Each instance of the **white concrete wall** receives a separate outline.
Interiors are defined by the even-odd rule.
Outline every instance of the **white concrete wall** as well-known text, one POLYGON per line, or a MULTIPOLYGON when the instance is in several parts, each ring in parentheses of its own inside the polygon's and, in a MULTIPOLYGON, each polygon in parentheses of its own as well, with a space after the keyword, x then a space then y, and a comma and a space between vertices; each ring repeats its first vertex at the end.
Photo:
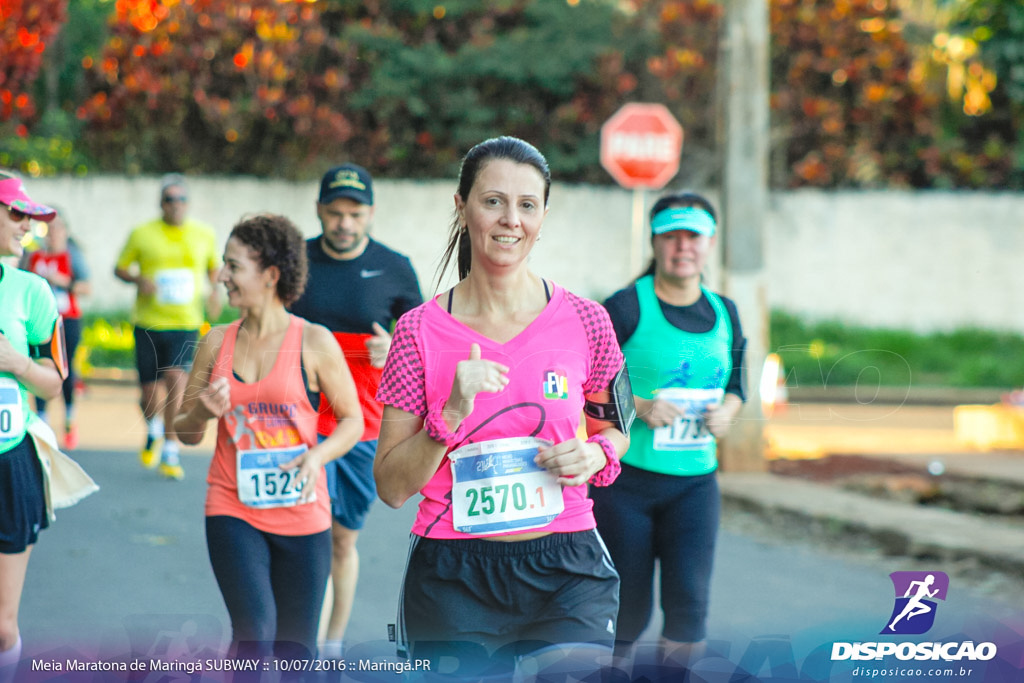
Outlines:
POLYGON ((829 193, 805 191, 772 195, 767 239, 768 282, 771 305, 818 318, 836 318, 873 325, 906 328, 923 331, 969 326, 1024 331, 1024 195, 1004 193, 915 193, 893 192, 829 193))
MULTIPOLYGON (((801 191, 772 194, 766 226, 766 276, 770 306, 820 319, 834 318, 853 323, 910 328, 921 331, 944 330, 968 325, 1024 331, 1024 195, 988 193, 834 192, 801 191)), ((551 191, 550 211, 530 266, 580 294, 600 299, 626 284, 632 275, 630 233, 632 194, 617 187, 555 185, 551 191)), ((135 292, 112 276, 114 261, 131 227, 158 214, 158 177, 91 176, 87 178, 28 179, 27 186, 34 199, 59 204, 70 217, 72 232, 84 247, 94 274, 94 295, 86 305, 98 311, 129 307, 135 292)), ((456 181, 377 181, 374 236, 411 257, 426 295, 434 292, 435 272, 446 241, 456 181)), ((314 209, 318 184, 239 178, 195 178, 190 181, 191 214, 214 225, 222 242, 233 225, 244 213, 270 211, 287 215, 310 237, 320 232, 314 209)), ((718 283, 720 268, 713 264, 707 276, 713 287, 718 283)))

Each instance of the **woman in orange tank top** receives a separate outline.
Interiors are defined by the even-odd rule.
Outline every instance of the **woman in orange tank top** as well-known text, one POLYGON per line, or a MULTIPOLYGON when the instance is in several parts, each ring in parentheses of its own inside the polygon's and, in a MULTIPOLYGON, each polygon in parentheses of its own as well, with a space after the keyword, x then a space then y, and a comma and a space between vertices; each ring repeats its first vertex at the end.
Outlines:
POLYGON ((220 280, 227 288, 229 304, 243 311, 240 321, 214 328, 201 340, 174 428, 184 443, 200 443, 210 419, 217 418, 217 441, 207 480, 206 531, 211 564, 230 616, 232 627, 232 655, 242 658, 276 656, 309 657, 315 654, 318 621, 330 568, 330 511, 323 464, 347 452, 361 436, 363 425, 356 389, 340 349, 328 329, 289 314, 285 307, 297 299, 305 286, 307 270, 304 239, 294 225, 283 216, 259 215, 244 220, 234 227, 226 245, 220 280), (339 422, 334 433, 321 443, 316 440, 319 393, 325 394, 339 422))

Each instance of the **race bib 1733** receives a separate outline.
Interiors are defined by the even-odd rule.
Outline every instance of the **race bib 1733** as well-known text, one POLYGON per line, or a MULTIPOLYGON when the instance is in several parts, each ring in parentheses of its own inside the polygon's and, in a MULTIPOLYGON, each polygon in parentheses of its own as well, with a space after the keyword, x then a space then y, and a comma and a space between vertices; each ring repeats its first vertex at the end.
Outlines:
POLYGON ((707 428, 704 412, 708 406, 721 404, 724 394, 724 389, 704 389, 667 388, 658 390, 656 398, 669 401, 681 409, 684 413, 675 419, 671 425, 654 429, 654 450, 686 450, 700 448, 710 443, 714 437, 707 428))

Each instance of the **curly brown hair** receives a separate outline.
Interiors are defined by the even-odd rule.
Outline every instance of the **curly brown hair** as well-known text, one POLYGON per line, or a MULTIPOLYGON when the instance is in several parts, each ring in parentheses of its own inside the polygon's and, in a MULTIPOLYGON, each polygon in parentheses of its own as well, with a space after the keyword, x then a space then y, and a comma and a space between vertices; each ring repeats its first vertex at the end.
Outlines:
POLYGON ((245 217, 232 228, 229 238, 234 237, 254 251, 260 267, 264 270, 275 265, 280 273, 275 292, 286 307, 292 304, 301 296, 305 289, 308 276, 308 269, 305 239, 296 226, 286 217, 272 213, 245 217))

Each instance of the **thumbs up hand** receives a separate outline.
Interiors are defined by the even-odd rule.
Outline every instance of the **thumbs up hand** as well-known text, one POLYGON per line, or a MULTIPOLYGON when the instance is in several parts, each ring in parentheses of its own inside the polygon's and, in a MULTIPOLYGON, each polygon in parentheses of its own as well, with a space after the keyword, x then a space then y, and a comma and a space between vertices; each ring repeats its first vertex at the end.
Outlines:
POLYGON ((495 361, 482 359, 480 344, 472 343, 469 358, 458 363, 450 394, 445 407, 445 412, 457 413, 456 426, 471 413, 476 395, 482 392, 500 392, 509 384, 508 367, 495 361))
POLYGON ((385 364, 390 347, 392 338, 385 328, 375 321, 372 325, 373 336, 366 339, 365 345, 370 355, 370 365, 376 368, 383 368, 385 364))

